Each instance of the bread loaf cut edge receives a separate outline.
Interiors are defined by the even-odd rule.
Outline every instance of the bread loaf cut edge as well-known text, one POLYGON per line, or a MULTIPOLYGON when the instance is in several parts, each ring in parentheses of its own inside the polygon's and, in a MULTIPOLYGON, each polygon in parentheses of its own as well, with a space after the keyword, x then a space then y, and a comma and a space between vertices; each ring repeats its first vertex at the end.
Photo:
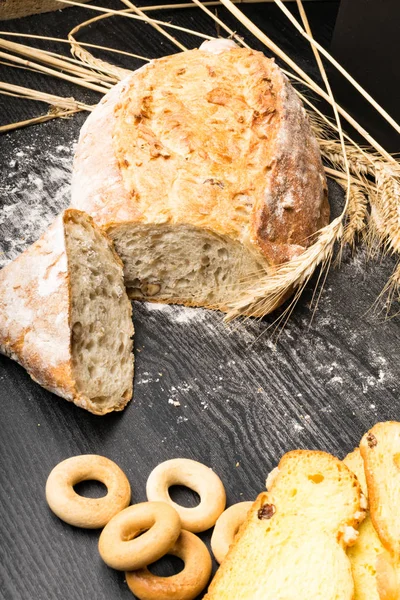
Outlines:
MULTIPOLYGON (((120 268, 122 281, 122 264, 114 249, 111 241, 102 230, 97 227, 90 216, 83 212, 75 209, 68 209, 59 215, 38 241, 0 271, 0 352, 19 363, 28 373, 33 380, 47 390, 97 415, 102 415, 112 411, 121 411, 132 397, 133 385, 133 353, 132 357, 132 376, 127 394, 111 407, 99 406, 86 395, 78 390, 73 371, 71 345, 71 285, 65 234, 65 225, 75 217, 85 219, 99 234, 106 243, 115 262, 120 268)), ((132 351, 133 344, 132 307, 127 297, 127 308, 129 312, 131 328, 130 333, 132 351)))

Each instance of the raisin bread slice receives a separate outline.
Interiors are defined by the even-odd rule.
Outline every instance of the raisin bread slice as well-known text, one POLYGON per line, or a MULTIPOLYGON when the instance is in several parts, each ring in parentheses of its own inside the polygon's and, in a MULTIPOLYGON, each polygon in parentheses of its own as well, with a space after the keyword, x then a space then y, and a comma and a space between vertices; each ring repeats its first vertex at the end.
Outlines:
POLYGON ((356 477, 341 461, 324 452, 299 450, 287 453, 281 460, 269 492, 260 494, 249 513, 247 520, 241 528, 206 595, 206 600, 310 600, 352 600, 354 590, 351 567, 344 548, 355 539, 357 533, 355 529, 364 516, 360 503, 361 491, 356 477))
POLYGON ((381 600, 400 599, 400 422, 395 422, 378 423, 362 437, 360 449, 363 460, 368 490, 370 514, 373 525, 386 552, 380 555, 377 566, 377 583, 381 600))
MULTIPOLYGON (((347 553, 351 563, 354 582, 355 592, 354 600, 380 600, 378 589, 377 576, 377 566, 384 549, 376 532, 370 517, 369 512, 367 512, 365 519, 361 524, 359 528, 359 535, 355 544, 348 549, 347 553)), ((368 493, 364 469, 364 463, 359 448, 357 448, 345 457, 344 462, 352 472, 356 475, 366 500, 368 493)))
POLYGON ((132 395, 133 369, 131 305, 124 289, 122 263, 116 254, 110 241, 85 213, 71 209, 61 214, 43 236, 20 256, 0 271, 0 351, 21 364, 36 382, 58 395, 96 414, 104 414, 114 410, 122 410, 132 395))

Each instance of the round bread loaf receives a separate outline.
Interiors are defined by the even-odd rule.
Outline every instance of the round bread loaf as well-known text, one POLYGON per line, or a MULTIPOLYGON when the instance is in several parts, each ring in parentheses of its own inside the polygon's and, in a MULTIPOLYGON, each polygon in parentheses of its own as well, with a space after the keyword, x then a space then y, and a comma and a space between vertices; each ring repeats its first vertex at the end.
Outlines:
POLYGON ((259 52, 239 47, 229 40, 212 40, 197 49, 155 60, 133 73, 111 90, 89 117, 82 130, 75 159, 72 188, 72 205, 88 212, 110 235, 124 264, 125 283, 131 298, 215 308, 225 311, 228 303, 242 294, 262 276, 302 252, 311 243, 313 234, 329 221, 326 181, 317 142, 311 130, 305 110, 288 80, 275 63, 259 52))

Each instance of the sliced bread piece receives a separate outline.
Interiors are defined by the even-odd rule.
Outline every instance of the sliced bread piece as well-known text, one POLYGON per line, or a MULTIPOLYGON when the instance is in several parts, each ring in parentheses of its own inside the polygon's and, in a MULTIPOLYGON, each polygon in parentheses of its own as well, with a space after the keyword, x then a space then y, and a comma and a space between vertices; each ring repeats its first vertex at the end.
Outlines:
POLYGON ((260 494, 216 575, 205 598, 209 600, 324 600, 353 600, 353 582, 350 564, 345 551, 346 546, 354 540, 357 534, 356 529, 364 514, 360 506, 361 490, 356 477, 341 461, 324 452, 299 450, 287 453, 280 462, 269 492, 260 494))
POLYGON ((232 40, 211 40, 196 49, 155 60, 132 74, 110 91, 91 114, 82 129, 75 158, 72 185, 72 206, 85 210, 107 231, 124 263, 125 283, 131 298, 226 310, 254 284, 280 264, 302 253, 312 242, 313 234, 330 220, 326 181, 319 148, 310 126, 305 110, 290 83, 274 61, 255 51, 238 47, 232 40))
POLYGON ((368 489, 370 513, 373 525, 386 552, 381 554, 377 562, 377 584, 381 600, 398 600, 400 596, 400 422, 388 422, 378 423, 363 436, 360 445, 360 449, 363 460, 368 489))
POLYGON ((134 332, 131 318, 132 308, 124 288, 122 264, 115 252, 111 242, 87 214, 77 210, 70 209, 62 213, 40 239, 15 260, 0 271, 0 350, 21 364, 36 382, 52 392, 96 414, 104 414, 114 410, 122 410, 132 395, 133 371, 132 337, 134 332))
POLYGON ((395 422, 378 423, 363 436, 360 445, 360 449, 364 464, 368 490, 370 514, 375 528, 383 545, 390 554, 400 557, 400 423, 395 422))
MULTIPOLYGON (((355 590, 354 600, 380 600, 378 588, 377 573, 378 562, 381 562, 381 555, 385 552, 374 527, 368 511, 364 520, 360 525, 359 530, 359 535, 354 545, 349 548, 347 553, 351 563, 355 590)), ((365 498, 369 497, 364 470, 364 463, 359 448, 357 448, 345 457, 344 462, 352 472, 356 475, 365 498)))

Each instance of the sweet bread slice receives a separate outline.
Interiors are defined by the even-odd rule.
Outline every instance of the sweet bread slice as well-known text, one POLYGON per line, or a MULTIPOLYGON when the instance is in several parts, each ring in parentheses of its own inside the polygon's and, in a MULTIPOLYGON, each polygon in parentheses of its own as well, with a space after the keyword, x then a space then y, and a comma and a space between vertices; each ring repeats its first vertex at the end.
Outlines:
MULTIPOLYGON (((265 275, 273 272, 275 267, 299 255, 312 243, 314 234, 329 222, 326 181, 318 144, 311 129, 305 109, 288 80, 274 61, 251 49, 238 47, 232 40, 216 39, 204 43, 200 48, 154 60, 130 75, 110 91, 90 115, 82 129, 74 163, 71 194, 73 207, 87 211, 108 233, 124 263, 125 282, 130 298, 227 310, 265 275)), ((262 311, 254 299, 253 313, 262 311)))
POLYGON ((350 563, 345 550, 346 546, 354 540, 357 534, 355 529, 364 516, 360 503, 361 495, 360 486, 354 474, 340 461, 326 452, 299 450, 287 453, 280 462, 269 492, 260 494, 250 511, 231 548, 214 579, 205 598, 209 600, 318 600, 352 600, 354 589, 350 563))
MULTIPOLYGON (((351 563, 355 590, 354 600, 380 600, 378 589, 377 574, 377 566, 381 561, 380 557, 384 551, 383 547, 375 530, 368 511, 367 511, 365 519, 360 525, 359 530, 359 535, 354 545, 349 548, 347 553, 351 563)), ((363 494, 367 499, 368 493, 364 469, 364 463, 359 448, 357 448, 345 457, 344 462, 352 472, 356 475, 361 487, 363 494)))
POLYGON ((378 423, 363 436, 360 445, 360 449, 364 462, 369 499, 371 517, 375 528, 384 547, 393 555, 400 556, 400 423, 395 422, 378 423))
POLYGON ((368 489, 370 514, 373 525, 386 552, 379 557, 377 578, 379 591, 381 599, 388 600, 400 598, 400 422, 390 422, 378 423, 363 436, 360 445, 360 449, 363 460, 368 489))
POLYGON ((123 408, 132 396, 133 366, 132 342, 133 330, 131 315, 132 309, 124 288, 122 264, 110 241, 85 213, 71 209, 61 214, 43 236, 14 261, 0 271, 0 351, 21 364, 36 382, 58 395, 96 414, 103 414, 123 408))

